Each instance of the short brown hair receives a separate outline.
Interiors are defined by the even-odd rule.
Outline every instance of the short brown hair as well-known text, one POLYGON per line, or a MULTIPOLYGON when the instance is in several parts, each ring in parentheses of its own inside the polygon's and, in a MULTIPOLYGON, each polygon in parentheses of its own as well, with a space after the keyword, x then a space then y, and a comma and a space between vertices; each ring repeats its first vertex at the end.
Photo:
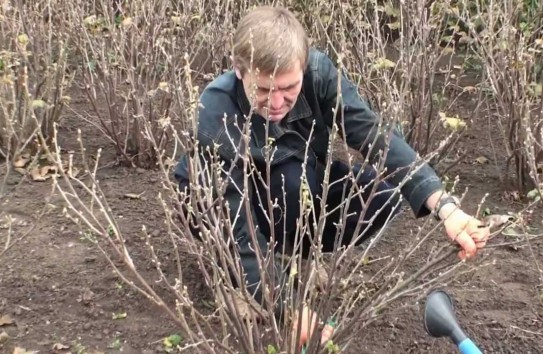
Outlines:
POLYGON ((290 69, 298 58, 303 69, 306 67, 309 48, 309 42, 304 28, 291 11, 281 7, 260 6, 251 11, 242 18, 233 37, 233 57, 236 64, 243 76, 251 67, 265 73, 282 72, 290 69))

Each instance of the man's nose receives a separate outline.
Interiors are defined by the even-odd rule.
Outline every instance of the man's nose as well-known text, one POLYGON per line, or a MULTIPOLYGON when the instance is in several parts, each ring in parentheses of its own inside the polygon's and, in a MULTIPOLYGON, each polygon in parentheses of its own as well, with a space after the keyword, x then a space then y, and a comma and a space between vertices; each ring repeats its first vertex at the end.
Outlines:
POLYGON ((275 91, 271 93, 270 102, 270 107, 272 110, 276 110, 281 109, 284 103, 284 97, 282 92, 278 91, 275 91))

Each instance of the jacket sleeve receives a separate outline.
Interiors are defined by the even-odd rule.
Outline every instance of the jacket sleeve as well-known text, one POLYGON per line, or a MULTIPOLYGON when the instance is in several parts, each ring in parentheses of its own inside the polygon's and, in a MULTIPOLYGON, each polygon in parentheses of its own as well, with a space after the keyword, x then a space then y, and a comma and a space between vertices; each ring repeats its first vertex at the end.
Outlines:
POLYGON ((420 159, 418 155, 401 136, 396 128, 379 119, 377 115, 360 96, 355 85, 347 79, 345 75, 340 76, 337 68, 325 53, 320 53, 319 66, 316 83, 316 93, 321 101, 321 108, 326 124, 331 127, 334 117, 334 113, 339 96, 339 106, 338 113, 335 117, 339 127, 343 132, 347 145, 359 151, 371 161, 375 161, 380 152, 388 148, 385 163, 387 178, 393 185, 398 185, 407 178, 406 182, 401 189, 401 193, 408 202, 416 217, 422 217, 430 213, 425 204, 426 199, 434 192, 442 188, 441 181, 432 168, 426 163, 420 159), (340 94, 338 97, 338 76, 340 81, 340 94))

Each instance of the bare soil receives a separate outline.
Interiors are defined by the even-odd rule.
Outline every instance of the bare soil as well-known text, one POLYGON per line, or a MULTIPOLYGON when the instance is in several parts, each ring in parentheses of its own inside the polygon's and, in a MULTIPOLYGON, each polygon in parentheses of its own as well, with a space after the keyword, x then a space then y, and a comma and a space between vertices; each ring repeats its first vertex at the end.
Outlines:
MULTIPOLYGON (((8 315, 11 323, 0 323, 0 330, 10 337, 0 345, 0 353, 13 353, 15 346, 45 353, 69 352, 76 353, 159 353, 163 352, 162 338, 178 332, 169 318, 148 301, 121 281, 98 250, 82 238, 76 226, 62 216, 63 201, 57 193, 51 194, 51 182, 33 182, 14 172, 8 178, 8 195, 1 201, 0 218, 10 214, 15 220, 13 232, 20 235, 30 230, 28 235, 0 258, 0 317, 8 315), (124 318, 114 319, 114 314, 127 314, 124 318), (39 221, 36 216, 44 210, 45 214, 39 221), (54 350, 60 344, 69 348, 54 350)), ((543 243, 534 241, 531 246, 487 248, 483 254, 496 263, 450 284, 447 289, 454 298, 459 321, 485 353, 543 353, 543 322, 542 275, 537 268, 543 266, 543 243)), ((449 172, 450 176, 460 175, 460 189, 468 187, 470 192, 464 203, 465 209, 473 213, 484 194, 490 193, 484 207, 497 214, 521 210, 527 203, 509 198, 499 177, 505 161, 500 152, 503 145, 497 137, 497 128, 485 117, 480 117, 459 144, 469 155, 449 172), (481 165, 474 160, 483 155, 489 160, 481 165), (496 158, 491 147, 491 139, 498 149, 496 158)), ((155 236, 163 231, 161 208, 155 198, 160 188, 161 177, 158 172, 123 167, 113 164, 100 170, 100 181, 130 243, 140 244, 142 224, 155 236), (126 193, 144 194, 146 200, 125 198, 126 193)), ((390 313, 366 329, 349 350, 353 353, 450 353, 456 350, 448 340, 431 338, 425 332, 421 318, 422 304, 406 299, 390 313)), ((67 149, 76 149, 77 128, 82 128, 84 141, 90 153, 101 147, 105 150, 104 164, 115 162, 113 149, 99 132, 68 115, 60 131, 61 145, 67 149)), ((415 220, 410 213, 404 213, 390 229, 381 248, 389 254, 396 254, 405 244, 413 231, 423 220, 415 220)), ((199 301, 196 306, 203 308, 212 296, 202 282, 195 264, 190 258, 184 261, 187 285, 199 301)), ((533 233, 543 232, 541 208, 532 216, 533 233)), ((471 108, 471 102, 467 99, 459 105, 459 114, 467 114, 471 108)), ((142 270, 148 277, 155 277, 149 260, 142 270)), ((76 109, 87 110, 85 99, 75 100, 76 109)), ((147 250, 134 248, 135 256, 145 260, 147 250)), ((172 257, 168 249, 162 249, 162 256, 166 261, 172 257)), ((6 236, 7 229, 0 229, 6 236)), ((498 241, 505 242, 503 235, 498 241)))

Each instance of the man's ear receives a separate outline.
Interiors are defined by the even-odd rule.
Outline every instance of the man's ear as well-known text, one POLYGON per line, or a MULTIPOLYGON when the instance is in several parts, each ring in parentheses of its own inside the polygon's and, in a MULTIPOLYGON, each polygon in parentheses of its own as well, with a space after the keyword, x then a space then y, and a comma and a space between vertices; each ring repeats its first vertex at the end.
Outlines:
POLYGON ((242 77, 241 72, 238 65, 237 64, 233 56, 231 54, 230 59, 233 65, 234 70, 236 75, 239 80, 242 80, 242 77))
POLYGON ((242 76, 240 71, 238 67, 235 66, 234 69, 236 75, 239 80, 242 80, 242 76))

